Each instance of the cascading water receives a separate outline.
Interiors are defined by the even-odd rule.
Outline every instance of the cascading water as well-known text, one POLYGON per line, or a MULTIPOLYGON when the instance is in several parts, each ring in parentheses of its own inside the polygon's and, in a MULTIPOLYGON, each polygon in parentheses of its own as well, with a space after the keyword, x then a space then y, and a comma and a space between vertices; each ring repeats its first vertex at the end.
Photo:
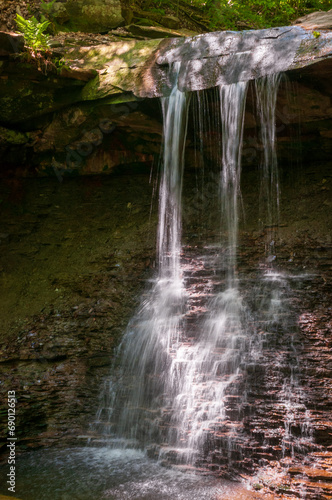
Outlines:
MULTIPOLYGON (((257 373, 263 373, 264 356, 272 354, 271 344, 278 343, 275 336, 295 327, 285 306, 289 290, 287 280, 271 268, 274 260, 276 227, 278 222, 279 186, 275 140, 275 108, 280 75, 272 75, 255 82, 263 152, 261 169, 264 228, 269 234, 263 272, 248 289, 248 280, 239 275, 237 260, 241 193, 240 189, 242 140, 248 83, 241 82, 219 88, 220 118, 215 121, 220 124, 222 149, 219 179, 220 230, 222 237, 213 247, 206 247, 201 255, 190 256, 190 249, 181 246, 182 218, 181 214, 184 155, 188 118, 188 97, 177 89, 177 76, 181 65, 175 64, 173 68, 175 83, 170 97, 162 99, 164 126, 164 153, 159 195, 159 220, 157 240, 158 276, 128 328, 119 349, 120 368, 113 367, 118 377, 105 389, 95 428, 101 427, 102 413, 107 413, 107 432, 119 446, 119 438, 125 446, 144 446, 151 455, 174 462, 199 465, 203 456, 224 465, 243 458, 244 450, 254 446, 246 434, 243 416, 250 406, 247 400, 257 373)), ((289 405, 294 399, 294 376, 289 384, 282 376, 264 380, 267 390, 277 394, 277 404, 283 407, 283 443, 290 441, 292 421, 289 405), (271 386, 277 379, 278 389, 271 386)), ((204 151, 203 128, 199 125, 201 151, 204 151)), ((204 100, 198 107, 200 114, 207 104, 204 100)), ((280 366, 287 362, 280 353, 280 366)))
POLYGON ((278 89, 280 83, 281 75, 278 73, 255 80, 255 84, 258 112, 260 123, 261 136, 263 151, 263 158, 261 164, 261 193, 260 198, 261 202, 260 211, 260 219, 268 232, 267 247, 268 259, 271 263, 273 259, 273 253, 277 226, 279 221, 279 206, 280 194, 278 166, 276 148, 276 104, 278 89))
POLYGON ((184 152, 187 124, 187 99, 185 94, 177 90, 177 78, 179 65, 175 64, 174 69, 175 84, 170 97, 162 99, 162 105, 164 122, 164 150, 163 169, 160 183, 158 239, 157 245, 159 269, 158 276, 151 292, 131 322, 120 346, 121 360, 120 381, 111 385, 110 396, 106 393, 106 405, 111 423, 110 432, 123 437, 137 440, 141 443, 146 443, 156 440, 159 430, 158 425, 158 415, 167 402, 164 398, 169 398, 169 368, 173 346, 179 339, 179 327, 185 305, 180 263, 181 243, 181 204, 184 152))
POLYGON ((284 377, 279 395, 279 405, 284 408, 284 426, 285 430, 282 440, 283 456, 288 449, 294 457, 295 448, 301 449, 303 444, 307 445, 312 443, 312 432, 305 403, 305 398, 298 379, 299 368, 297 351, 294 341, 294 333, 296 326, 290 310, 287 306, 287 301, 291 293, 289 282, 290 276, 272 269, 275 258, 275 242, 278 234, 280 194, 278 164, 276 148, 276 105, 278 89, 281 81, 281 74, 276 74, 266 76, 255 81, 256 94, 258 113, 260 120, 261 137, 263 148, 263 157, 261 165, 261 194, 260 219, 266 233, 266 256, 268 268, 265 272, 261 281, 263 301, 260 306, 260 310, 264 311, 265 321, 268 329, 277 333, 291 331, 287 363, 290 371, 290 376, 284 377), (301 428, 301 438, 299 441, 293 433, 291 428, 296 427, 296 415, 299 411, 302 415, 303 421, 301 428))
POLYGON ((242 142, 243 128, 247 86, 247 82, 239 82, 239 83, 221 87, 220 89, 221 111, 222 133, 222 154, 221 193, 223 220, 228 236, 228 240, 226 245, 227 259, 228 288, 232 289, 236 287, 236 260, 238 240, 238 230, 240 186, 242 142))
POLYGON ((220 188, 222 204, 222 212, 227 235, 227 242, 225 246, 226 260, 223 264, 226 276, 226 290, 217 293, 208 306, 210 312, 207 319, 201 323, 197 338, 179 346, 173 358, 170 374, 173 391, 173 401, 171 413, 171 427, 167 442, 182 447, 178 451, 184 461, 193 462, 199 450, 201 450, 209 434, 215 430, 225 418, 223 401, 226 387, 237 377, 240 358, 238 354, 240 341, 243 337, 242 321, 244 313, 242 301, 237 289, 236 278, 236 255, 238 224, 238 200, 239 194, 241 147, 246 93, 247 85, 243 82, 220 88, 223 153, 220 188))

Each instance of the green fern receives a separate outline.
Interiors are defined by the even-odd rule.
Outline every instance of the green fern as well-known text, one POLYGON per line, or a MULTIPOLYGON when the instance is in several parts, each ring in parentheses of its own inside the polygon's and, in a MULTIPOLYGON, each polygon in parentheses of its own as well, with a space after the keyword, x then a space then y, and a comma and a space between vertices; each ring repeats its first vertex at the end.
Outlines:
POLYGON ((27 46, 34 50, 43 49, 47 49, 49 46, 49 36, 44 33, 50 24, 50 22, 46 20, 46 21, 39 23, 34 16, 28 20, 17 14, 16 17, 16 21, 18 29, 23 35, 25 39, 27 46))

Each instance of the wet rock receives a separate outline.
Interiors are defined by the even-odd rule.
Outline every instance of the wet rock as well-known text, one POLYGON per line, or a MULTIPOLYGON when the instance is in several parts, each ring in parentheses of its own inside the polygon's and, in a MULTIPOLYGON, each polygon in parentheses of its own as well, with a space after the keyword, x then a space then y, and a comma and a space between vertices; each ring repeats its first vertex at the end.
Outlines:
MULTIPOLYGON (((14 215, 6 203, 8 218, 0 224, 11 228, 12 238, 1 228, 2 239, 7 251, 1 253, 1 259, 6 258, 6 279, 1 286, 8 286, 7 300, 2 302, 1 321, 5 319, 4 309, 9 323, 1 324, 0 387, 3 402, 6 391, 13 390, 19 392, 18 417, 24 424, 19 431, 20 451, 56 443, 61 439, 69 444, 85 431, 84 418, 93 421, 102 379, 108 375, 115 345, 137 303, 137 297, 144 284, 144 278, 154 271, 146 268, 145 259, 154 254, 155 217, 149 223, 151 195, 148 177, 137 177, 132 192, 128 187, 133 179, 103 181, 91 178, 82 184, 59 185, 58 181, 43 184, 42 192, 24 191, 28 198, 29 212, 14 215), (10 299, 16 293, 36 298, 32 301, 16 300, 15 314, 10 313, 10 299), (19 274, 23 267, 30 279, 20 292, 19 280, 13 278, 17 270, 19 274), (114 241, 113 236, 118 224, 127 228, 120 239, 114 241), (37 252, 31 256, 25 250, 34 242, 37 252), (84 268, 75 269, 84 252, 84 268), (141 209, 137 212, 127 209, 128 202, 141 209), (3 331, 12 332, 6 343, 3 339, 3 331), (112 276, 112 271, 117 268, 116 276, 112 276), (128 227, 129 219, 133 224, 128 227)), ((0 413, 1 436, 7 436, 5 413, 0 413)), ((69 121, 81 122, 81 114, 66 116, 69 121)), ((2 183, 1 200, 7 188, 2 183)))
POLYGON ((288 473, 292 476, 299 475, 304 475, 311 479, 311 480, 318 481, 332 482, 332 472, 323 469, 319 469, 307 467, 291 467, 288 469, 288 473))
POLYGON ((112 362, 112 358, 108 356, 108 357, 101 355, 102 356, 97 356, 90 358, 89 357, 88 363, 90 367, 95 367, 110 366, 112 362))

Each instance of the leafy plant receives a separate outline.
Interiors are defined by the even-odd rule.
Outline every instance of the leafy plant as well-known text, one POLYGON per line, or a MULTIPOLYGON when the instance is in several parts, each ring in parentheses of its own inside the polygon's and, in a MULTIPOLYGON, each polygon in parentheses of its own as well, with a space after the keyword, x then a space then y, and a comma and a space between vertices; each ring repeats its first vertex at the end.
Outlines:
POLYGON ((45 2, 42 0, 40 6, 41 10, 49 17, 50 16, 53 9, 53 4, 58 0, 50 0, 49 2, 45 2))
POLYGON ((45 32, 50 24, 47 20, 40 23, 34 16, 30 19, 25 19, 17 13, 16 17, 16 21, 18 29, 23 35, 25 39, 27 46, 31 48, 34 51, 41 49, 47 49, 49 46, 49 36, 45 32))
MULTIPOLYGON (((274 26, 281 26, 290 25, 296 18, 317 10, 323 10, 331 8, 331 0, 146 0, 142 2, 145 10, 160 9, 164 8, 166 12, 173 11, 175 15, 182 14, 185 10, 185 19, 191 18, 195 20, 196 16, 191 14, 199 9, 204 23, 212 30, 229 29, 233 30, 244 29, 251 29, 268 28, 274 26)), ((140 0, 129 0, 133 3, 140 3, 140 0)))

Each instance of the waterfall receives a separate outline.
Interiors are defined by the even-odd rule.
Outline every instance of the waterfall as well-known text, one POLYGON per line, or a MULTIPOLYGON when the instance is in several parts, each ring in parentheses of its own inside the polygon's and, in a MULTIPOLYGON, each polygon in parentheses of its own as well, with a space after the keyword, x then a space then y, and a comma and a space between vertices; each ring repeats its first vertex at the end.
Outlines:
POLYGON ((160 412, 165 405, 164 394, 168 398, 169 368, 173 346, 179 339, 179 331, 185 305, 180 263, 181 245, 181 205, 184 153, 187 125, 187 95, 177 90, 177 78, 180 64, 174 64, 173 73, 175 82, 170 97, 162 99, 164 134, 164 151, 159 196, 159 219, 157 240, 158 274, 152 289, 128 327, 119 349, 119 355, 121 362, 118 379, 104 395, 104 407, 108 408, 108 418, 111 423, 109 430, 110 434, 119 435, 133 443, 137 442, 145 444, 157 439, 159 433, 158 420, 160 412))
POLYGON ((247 86, 247 82, 238 82, 240 83, 220 87, 221 112, 222 134, 222 161, 221 184, 221 193, 223 220, 228 236, 228 260, 227 264, 228 282, 228 287, 232 288, 236 287, 235 279, 236 269, 236 258, 238 238, 238 228, 240 187, 241 165, 242 139, 247 86))
MULTIPOLYGON (((189 96, 178 90, 177 83, 181 63, 176 63, 171 67, 174 83, 170 96, 162 99, 163 123, 163 158, 159 194, 159 218, 157 240, 158 274, 125 332, 113 370, 116 375, 105 389, 95 428, 107 427, 107 433, 118 446, 137 446, 148 449, 150 455, 166 461, 196 465, 204 457, 218 457, 218 463, 232 463, 232 459, 243 459, 243 448, 250 449, 244 437, 243 408, 248 407, 247 395, 266 355, 271 356, 273 343, 290 328, 295 328, 286 305, 290 291, 286 278, 271 269, 275 251, 275 227, 278 223, 279 185, 275 130, 275 109, 280 75, 271 75, 255 82, 256 97, 263 151, 261 166, 261 211, 264 215, 264 229, 270 230, 266 255, 268 269, 248 288, 239 274, 238 261, 239 224, 241 201, 241 153, 248 82, 241 82, 220 86, 218 95, 220 107, 217 119, 213 118, 221 137, 217 144, 221 144, 219 172, 219 215, 215 221, 221 237, 212 247, 205 247, 200 254, 182 246, 182 194, 185 147, 188 123, 189 96)), ((290 382, 279 376, 276 402, 284 407, 284 443, 289 442, 294 419, 289 407, 294 398, 294 376, 290 382)), ((197 93, 199 118, 203 118, 208 130, 212 128, 208 116, 206 95, 197 93)), ((199 149, 204 153, 203 124, 199 123, 199 149)), ((264 383, 268 390, 271 383, 267 377, 264 383)))
POLYGON ((260 219, 268 233, 267 244, 268 261, 272 262, 274 259, 274 251, 276 231, 279 221, 279 211, 280 189, 276 145, 276 104, 278 89, 281 78, 280 72, 275 74, 266 76, 259 79, 255 80, 255 85, 261 137, 263 152, 263 156, 261 164, 261 191, 260 198, 261 202, 260 211, 260 219))
MULTIPOLYGON (((160 188, 160 195, 158 237, 159 275, 161 279, 171 279, 171 285, 180 283, 181 224, 181 207, 182 185, 185 143, 187 126, 187 104, 186 94, 179 91, 176 86, 177 79, 170 97, 162 99, 164 135, 164 153, 163 170, 160 188)), ((178 73, 180 64, 176 63, 173 69, 178 73)))
POLYGON ((263 152, 260 168, 261 178, 260 209, 260 221, 263 226, 266 238, 265 249, 267 267, 260 282, 261 289, 258 295, 264 297, 259 307, 267 329, 281 335, 288 331, 292 332, 290 336, 287 359, 281 362, 287 362, 290 374, 282 379, 278 397, 278 405, 284 409, 284 426, 285 430, 281 442, 283 456, 288 451, 294 457, 295 450, 304 452, 307 446, 312 444, 312 430, 305 403, 305 396, 298 377, 300 371, 297 350, 294 340, 294 331, 296 327, 292 313, 287 303, 291 295, 290 280, 294 278, 273 269, 273 264, 276 258, 276 242, 278 235, 280 200, 280 184, 276 146, 276 106, 278 90, 282 77, 280 73, 265 76, 255 81, 256 98, 263 152), (296 427, 297 423, 298 413, 302 413, 302 418, 300 438, 293 434, 292 427, 296 427))
POLYGON ((224 418, 224 400, 225 390, 237 377, 240 360, 239 351, 239 341, 243 336, 242 319, 245 313, 236 283, 236 262, 238 219, 238 201, 240 190, 241 150, 245 103, 247 84, 241 82, 220 88, 222 135, 222 162, 220 188, 223 219, 228 237, 226 248, 227 289, 216 294, 208 306, 210 312, 207 319, 200 325, 200 332, 196 341, 179 347, 173 359, 170 371, 172 386, 177 388, 173 397, 171 428, 168 441, 182 448, 181 459, 188 462, 193 462, 206 441, 207 436, 213 433, 224 418))

